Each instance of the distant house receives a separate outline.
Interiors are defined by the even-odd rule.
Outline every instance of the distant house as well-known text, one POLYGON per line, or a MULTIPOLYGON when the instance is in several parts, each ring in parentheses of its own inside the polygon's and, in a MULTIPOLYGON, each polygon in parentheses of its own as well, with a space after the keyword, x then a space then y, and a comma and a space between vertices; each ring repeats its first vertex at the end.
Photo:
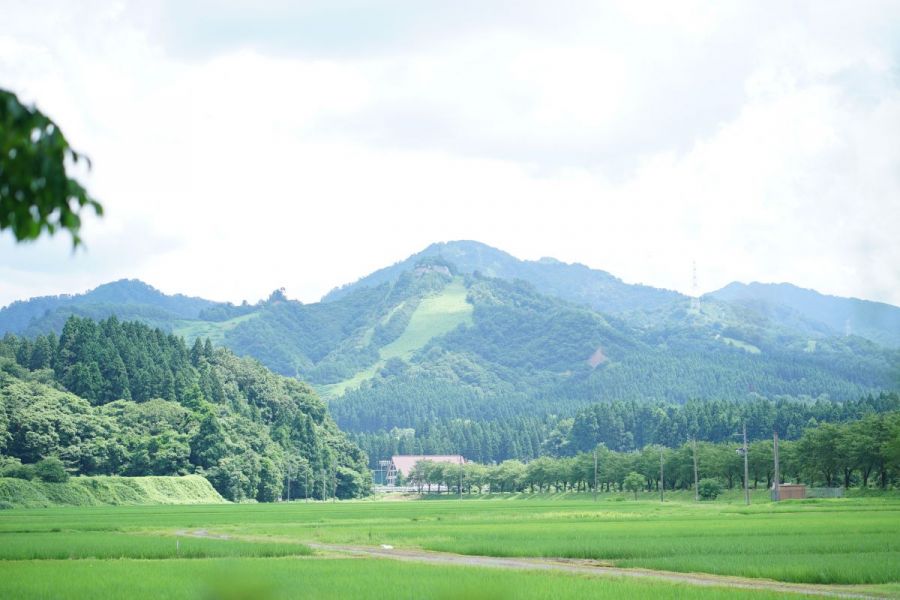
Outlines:
POLYGON ((395 455, 391 459, 386 478, 387 485, 395 486, 399 474, 405 482, 408 478, 410 473, 417 463, 421 461, 429 461, 438 463, 465 464, 466 461, 462 455, 395 455))

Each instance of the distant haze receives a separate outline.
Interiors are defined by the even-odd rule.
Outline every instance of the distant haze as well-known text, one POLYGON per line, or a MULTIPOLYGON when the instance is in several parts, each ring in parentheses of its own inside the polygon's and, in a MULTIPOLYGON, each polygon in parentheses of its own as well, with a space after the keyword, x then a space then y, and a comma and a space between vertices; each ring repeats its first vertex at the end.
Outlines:
POLYGON ((900 3, 884 1, 697 3, 547 2, 267 2, 98 2, 4 2, 0 43, 0 87, 9 88, 56 119, 74 146, 95 161, 86 185, 107 208, 107 218, 89 221, 82 232, 89 249, 72 256, 65 236, 16 246, 7 233, 0 235, 0 306, 30 296, 82 291, 122 277, 137 277, 163 290, 237 302, 262 298, 278 286, 305 302, 440 241, 473 238, 531 261, 546 255, 608 271, 626 281, 693 293, 691 263, 696 262, 700 294, 734 281, 787 282, 837 295, 900 303, 900 3))

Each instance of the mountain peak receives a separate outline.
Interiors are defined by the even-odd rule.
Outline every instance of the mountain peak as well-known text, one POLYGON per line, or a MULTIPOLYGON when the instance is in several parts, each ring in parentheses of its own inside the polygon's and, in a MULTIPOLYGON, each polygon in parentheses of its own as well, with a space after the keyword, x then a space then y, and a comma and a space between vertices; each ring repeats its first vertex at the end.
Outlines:
POLYGON ((581 264, 569 264, 550 257, 545 257, 535 261, 521 260, 504 251, 474 240, 457 240, 434 243, 423 250, 391 266, 376 271, 354 283, 332 290, 322 299, 326 302, 336 300, 361 287, 375 287, 383 283, 397 280, 403 272, 411 270, 422 260, 437 257, 454 265, 459 274, 478 273, 486 277, 523 280, 531 284, 541 293, 554 296, 604 312, 615 313, 636 309, 654 309, 682 297, 675 292, 639 285, 629 285, 605 271, 590 268, 581 264))

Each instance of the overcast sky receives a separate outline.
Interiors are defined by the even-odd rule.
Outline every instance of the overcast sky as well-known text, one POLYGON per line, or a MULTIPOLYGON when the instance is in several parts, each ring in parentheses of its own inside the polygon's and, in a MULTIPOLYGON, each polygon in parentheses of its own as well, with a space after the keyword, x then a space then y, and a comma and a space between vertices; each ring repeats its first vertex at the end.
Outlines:
POLYGON ((55 119, 75 147, 92 157, 95 169, 83 179, 108 212, 83 228, 88 250, 72 255, 65 235, 16 246, 8 233, 0 234, 0 304, 35 295, 82 291, 115 278, 140 278, 168 293, 180 292, 220 300, 256 300, 278 287, 304 302, 441 240, 476 239, 528 260, 548 256, 609 271, 625 280, 691 292, 691 261, 696 261, 701 292, 735 281, 791 282, 830 293, 900 304, 900 2, 488 2, 374 2, 331 0, 319 2, 56 2, 0 0, 0 87, 11 89, 55 119))

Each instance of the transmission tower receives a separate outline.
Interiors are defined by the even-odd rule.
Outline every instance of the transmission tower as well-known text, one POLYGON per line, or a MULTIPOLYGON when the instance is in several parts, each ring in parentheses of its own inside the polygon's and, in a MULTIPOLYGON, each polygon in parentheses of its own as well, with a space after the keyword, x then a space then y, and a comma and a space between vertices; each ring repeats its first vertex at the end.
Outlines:
POLYGON ((690 306, 691 312, 700 312, 700 297, 697 276, 697 272, 696 261, 692 261, 692 282, 690 306))

